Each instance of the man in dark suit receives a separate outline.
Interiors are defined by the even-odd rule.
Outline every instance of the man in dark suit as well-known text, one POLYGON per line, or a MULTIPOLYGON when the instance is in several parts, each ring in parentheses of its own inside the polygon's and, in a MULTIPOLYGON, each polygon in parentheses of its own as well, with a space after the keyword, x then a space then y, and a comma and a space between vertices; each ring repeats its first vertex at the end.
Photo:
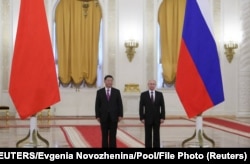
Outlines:
POLYGON ((104 79, 104 81, 105 87, 102 88, 98 90, 96 94, 95 109, 95 115, 98 122, 100 122, 101 127, 102 139, 102 147, 105 148, 116 148, 116 138, 118 123, 123 117, 123 105, 120 90, 116 89, 117 88, 112 87, 113 83, 113 77, 110 75, 106 75, 104 79))
POLYGON ((140 97, 139 106, 139 114, 140 120, 143 124, 144 122, 145 132, 145 146, 146 148, 150 148, 154 147, 155 148, 159 148, 160 146, 160 124, 164 122, 165 118, 165 107, 164 98, 162 92, 157 91, 155 90, 156 86, 156 81, 154 80, 149 80, 148 83, 148 90, 141 93, 140 97))

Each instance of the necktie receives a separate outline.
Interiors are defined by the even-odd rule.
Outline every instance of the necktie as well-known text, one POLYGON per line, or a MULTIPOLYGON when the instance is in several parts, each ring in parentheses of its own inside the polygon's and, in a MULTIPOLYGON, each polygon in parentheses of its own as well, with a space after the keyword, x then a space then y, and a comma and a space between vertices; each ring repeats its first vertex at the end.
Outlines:
POLYGON ((153 92, 151 90, 151 96, 150 97, 153 104, 154 101, 153 92))
POLYGON ((107 100, 109 100, 110 96, 109 89, 107 89, 107 100))

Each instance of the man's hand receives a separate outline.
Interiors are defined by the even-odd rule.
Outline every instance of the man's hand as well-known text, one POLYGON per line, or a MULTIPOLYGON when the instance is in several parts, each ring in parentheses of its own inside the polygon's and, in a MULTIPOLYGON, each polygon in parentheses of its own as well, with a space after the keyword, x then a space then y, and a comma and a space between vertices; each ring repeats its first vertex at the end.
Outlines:
POLYGON ((96 118, 97 121, 100 122, 100 118, 96 118))

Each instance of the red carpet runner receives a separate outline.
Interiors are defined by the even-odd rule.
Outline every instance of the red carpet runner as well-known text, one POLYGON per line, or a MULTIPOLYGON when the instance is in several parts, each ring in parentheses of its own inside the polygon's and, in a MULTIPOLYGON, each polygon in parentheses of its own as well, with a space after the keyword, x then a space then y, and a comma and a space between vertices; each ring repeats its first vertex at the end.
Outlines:
POLYGON ((214 128, 220 129, 228 132, 243 136, 249 138, 250 138, 250 125, 245 123, 240 123, 232 120, 219 118, 214 118, 212 117, 206 118, 207 117, 203 118, 204 124, 207 125, 212 126, 214 128))
POLYGON ((250 126, 234 122, 221 119, 215 118, 204 118, 204 122, 205 121, 213 123, 224 126, 226 127, 235 129, 243 132, 250 133, 250 126))
MULTIPOLYGON (((62 127, 62 129, 66 137, 66 138, 69 143, 71 147, 92 148, 101 148, 101 131, 99 126, 94 126, 96 125, 86 126, 88 125, 84 126, 68 126, 62 127)), ((137 148, 144 147, 143 143, 142 143, 123 131, 118 128, 117 135, 117 148, 133 148, 131 147, 137 148)))

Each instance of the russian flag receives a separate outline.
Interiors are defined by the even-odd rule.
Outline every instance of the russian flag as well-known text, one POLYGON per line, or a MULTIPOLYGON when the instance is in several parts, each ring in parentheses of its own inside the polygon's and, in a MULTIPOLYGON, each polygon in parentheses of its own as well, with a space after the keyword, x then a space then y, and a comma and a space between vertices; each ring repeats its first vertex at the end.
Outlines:
POLYGON ((210 14, 208 0, 187 0, 185 14, 183 29, 182 38, 180 49, 177 69, 176 82, 176 90, 180 100, 189 118, 196 116, 201 114, 208 109, 224 101, 224 94, 219 59, 216 44, 211 31, 211 21, 209 18, 210 14))

